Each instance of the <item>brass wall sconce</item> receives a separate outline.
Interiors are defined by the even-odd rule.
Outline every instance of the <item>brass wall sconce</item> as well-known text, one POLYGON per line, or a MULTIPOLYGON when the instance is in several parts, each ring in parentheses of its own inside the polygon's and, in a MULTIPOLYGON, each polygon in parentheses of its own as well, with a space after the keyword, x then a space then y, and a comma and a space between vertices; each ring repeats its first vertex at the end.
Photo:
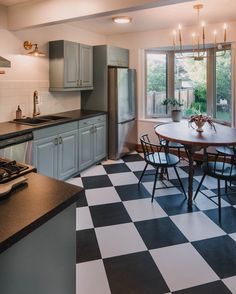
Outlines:
POLYGON ((42 57, 45 56, 45 53, 44 53, 40 51, 39 52, 38 45, 39 44, 33 44, 29 41, 25 41, 23 45, 26 51, 27 50, 31 50, 33 46, 34 46, 34 47, 33 51, 27 53, 27 55, 38 57, 42 57))

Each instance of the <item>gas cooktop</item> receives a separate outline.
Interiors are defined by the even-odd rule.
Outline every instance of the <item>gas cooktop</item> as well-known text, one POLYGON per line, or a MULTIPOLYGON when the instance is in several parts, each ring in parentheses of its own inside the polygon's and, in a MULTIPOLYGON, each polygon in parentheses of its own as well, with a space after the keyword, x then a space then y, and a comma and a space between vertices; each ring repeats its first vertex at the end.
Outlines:
POLYGON ((30 172, 34 170, 35 170, 34 167, 31 166, 26 164, 16 162, 15 160, 11 160, 4 158, 0 158, 0 184, 11 180, 30 172))

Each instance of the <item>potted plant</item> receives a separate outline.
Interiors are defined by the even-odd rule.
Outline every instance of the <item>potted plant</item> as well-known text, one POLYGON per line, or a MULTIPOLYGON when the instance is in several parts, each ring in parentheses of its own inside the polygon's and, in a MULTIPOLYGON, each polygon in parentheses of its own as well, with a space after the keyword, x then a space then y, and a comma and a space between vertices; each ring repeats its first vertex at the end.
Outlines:
POLYGON ((181 106, 183 106, 183 103, 182 103, 178 100, 174 98, 169 98, 165 99, 162 103, 162 105, 170 105, 172 106, 171 115, 173 121, 176 122, 180 122, 180 121, 182 117, 182 113, 181 106))

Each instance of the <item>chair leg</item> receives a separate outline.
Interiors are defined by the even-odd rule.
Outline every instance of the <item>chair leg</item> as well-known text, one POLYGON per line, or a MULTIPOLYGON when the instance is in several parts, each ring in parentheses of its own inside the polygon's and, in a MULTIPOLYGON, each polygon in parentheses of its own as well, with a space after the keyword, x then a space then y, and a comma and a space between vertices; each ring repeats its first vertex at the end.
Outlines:
POLYGON ((146 164, 140 178, 139 179, 139 183, 140 183, 143 176, 145 172, 148 165, 148 163, 146 163, 146 164))
POLYGON ((227 195, 228 190, 227 181, 225 181, 225 192, 227 195))
POLYGON ((178 179, 179 183, 181 187, 181 189, 182 189, 186 199, 187 199, 187 196, 183 186, 182 182, 180 178, 177 170, 175 166, 174 165, 174 169, 178 179))
POLYGON ((154 181, 152 194, 152 198, 151 202, 153 202, 154 198, 155 191, 157 178, 158 176, 158 167, 156 170, 155 177, 154 181))
POLYGON ((220 179, 217 179, 218 193, 218 205, 219 207, 218 208, 219 222, 221 225, 221 198, 220 183, 220 179))
POLYGON ((167 180, 170 181, 169 178, 168 168, 166 168, 166 172, 167 180))
POLYGON ((202 177, 202 178, 195 193, 193 200, 195 200, 196 197, 198 193, 205 178, 206 174, 205 173, 202 177))

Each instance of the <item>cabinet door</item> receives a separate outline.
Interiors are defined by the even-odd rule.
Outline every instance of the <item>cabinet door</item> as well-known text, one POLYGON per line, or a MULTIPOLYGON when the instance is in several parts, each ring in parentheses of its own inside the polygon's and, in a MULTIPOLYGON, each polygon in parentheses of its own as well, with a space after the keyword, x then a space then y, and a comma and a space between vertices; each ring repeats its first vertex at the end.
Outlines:
POLYGON ((107 46, 107 64, 110 66, 114 66, 129 67, 129 51, 128 49, 111 46, 107 46))
POLYGON ((100 122, 102 123, 95 124, 94 127, 94 161, 96 162, 106 157, 107 153, 106 146, 107 145, 106 142, 106 122, 100 122))
POLYGON ((94 150, 93 139, 93 130, 92 126, 90 126, 83 128, 79 129, 79 170, 82 170, 87 167, 93 164, 93 154, 94 150))
POLYGON ((79 83, 79 87, 92 87, 93 85, 93 47, 88 45, 80 44, 79 45, 79 59, 80 69, 79 67, 80 74, 79 83))
POLYGON ((64 87, 69 87, 67 88, 74 87, 78 87, 78 82, 79 70, 78 63, 79 65, 78 58, 78 52, 79 44, 73 42, 65 41, 64 42, 64 87))
POLYGON ((78 133, 77 129, 72 131, 66 132, 59 135, 58 138, 58 179, 62 180, 67 178, 73 174, 77 172, 78 162, 77 156, 78 152, 78 133))
POLYGON ((33 146, 33 165, 37 168, 37 172, 44 175, 55 178, 57 178, 57 137, 53 136, 49 137, 48 137, 34 141, 33 146))

